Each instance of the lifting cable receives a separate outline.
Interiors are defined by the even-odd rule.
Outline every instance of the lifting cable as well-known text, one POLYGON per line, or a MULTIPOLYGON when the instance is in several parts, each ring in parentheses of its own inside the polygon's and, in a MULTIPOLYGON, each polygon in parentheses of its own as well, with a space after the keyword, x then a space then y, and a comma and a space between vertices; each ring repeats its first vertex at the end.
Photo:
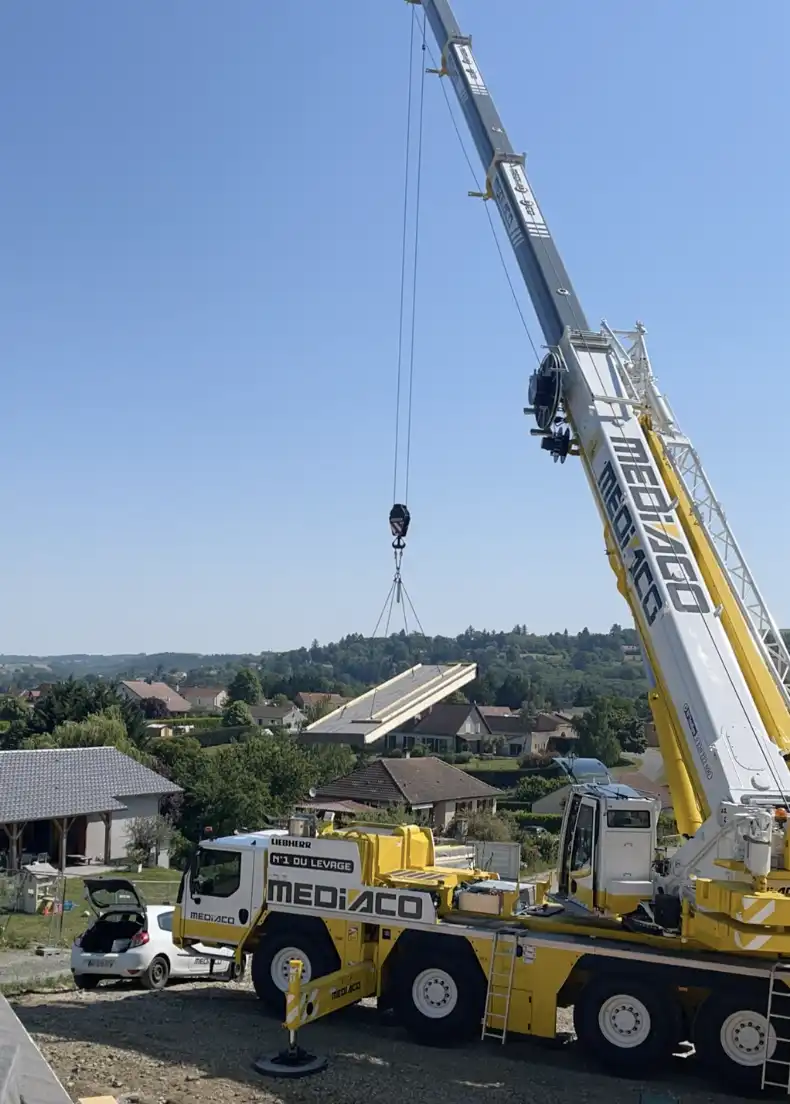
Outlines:
MULTIPOLYGON (((408 503, 410 475, 418 266, 420 230, 420 212, 424 118, 425 63, 421 63, 416 126, 416 166, 414 172, 414 228, 409 271, 409 210, 412 185, 411 145, 415 137, 413 93, 417 22, 416 9, 412 9, 412 20, 410 32, 404 185, 398 335, 393 477, 393 504, 389 516, 395 564, 394 578, 378 626, 386 614, 387 634, 393 604, 401 605, 404 616, 404 625, 408 633, 405 598, 419 624, 401 576, 401 564, 411 518, 408 503), (405 376, 406 378, 405 435, 402 426, 401 411, 405 376), (402 501, 398 499, 400 485, 403 491, 402 501), (411 318, 407 334, 407 314, 411 318), (408 359, 406 353, 408 335, 408 359)), ((419 31, 420 58, 426 48, 426 17, 423 11, 422 25, 419 31)))
MULTIPOLYGON (((413 7, 410 31, 401 253, 392 494, 393 505, 388 516, 394 557, 394 574, 387 597, 373 632, 374 638, 384 621, 384 637, 388 637, 394 606, 400 605, 406 638, 410 632, 408 611, 424 637, 424 631, 402 578, 402 560, 411 519, 408 503, 410 478, 416 319, 424 118, 426 19, 424 10, 421 27, 417 21, 416 7, 413 7), (421 59, 416 114, 414 104, 414 74, 415 58, 421 59), (414 223, 411 243, 409 232, 409 212, 413 186, 414 223), (416 140, 415 164, 412 168, 411 148, 416 140), (402 414, 404 388, 406 393, 405 408, 402 414)), ((369 712, 373 715, 376 693, 374 688, 369 712)))

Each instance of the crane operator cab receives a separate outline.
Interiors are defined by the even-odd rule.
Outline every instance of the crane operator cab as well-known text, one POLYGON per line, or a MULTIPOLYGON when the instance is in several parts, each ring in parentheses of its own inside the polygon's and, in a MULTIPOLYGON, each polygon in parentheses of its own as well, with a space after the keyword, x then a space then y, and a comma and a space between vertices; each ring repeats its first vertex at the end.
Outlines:
MULTIPOLYGON (((567 906, 599 915, 624 916, 640 908, 641 903, 652 901, 655 892, 653 880, 657 846, 657 826, 661 808, 659 799, 609 780, 605 769, 598 763, 607 778, 574 785, 566 805, 561 834, 557 898, 567 906)), ((579 779, 582 760, 572 773, 579 779)))

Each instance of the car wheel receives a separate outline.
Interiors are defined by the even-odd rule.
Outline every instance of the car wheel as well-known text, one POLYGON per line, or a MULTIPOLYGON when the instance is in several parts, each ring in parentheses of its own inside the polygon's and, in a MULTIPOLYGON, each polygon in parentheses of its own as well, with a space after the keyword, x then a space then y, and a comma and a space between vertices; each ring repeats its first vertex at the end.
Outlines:
POLYGON ((744 988, 744 991, 714 991, 706 999, 698 1011, 694 1024, 692 1040, 698 1057, 713 1078, 735 1090, 750 1091, 760 1088, 763 1063, 768 1055, 767 1079, 776 1081, 787 1076, 788 1047, 783 1038, 778 1038, 773 1024, 769 1024, 767 1018, 767 996, 744 988), (777 1068, 772 1061, 782 1068, 779 1077, 777 1068))
POLYGON ((100 976, 87 974, 74 974, 73 979, 77 989, 86 990, 94 990, 102 979, 100 976))
POLYGON ((285 993, 288 987, 289 963, 290 959, 299 959, 303 962, 302 985, 335 971, 339 964, 337 954, 328 938, 324 939, 298 930, 291 932, 278 932, 264 937, 252 956, 251 977, 256 994, 270 1012, 282 1019, 285 1013, 285 993))
POLYGON ((669 1057, 678 1034, 678 1007, 661 987, 638 978, 617 976, 595 978, 583 990, 574 1008, 574 1026, 578 1039, 588 1058, 612 1072, 620 1074, 648 1074, 669 1057))
POLYGON ((485 978, 476 960, 472 961, 463 956, 451 956, 441 951, 431 952, 420 950, 405 955, 398 963, 395 993, 395 1009, 397 1016, 418 1043, 441 1046, 469 1041, 480 1033, 485 1002, 485 978))
POLYGON ((155 991, 163 989, 167 984, 170 974, 170 964, 168 959, 163 955, 159 955, 155 957, 141 976, 140 980, 142 985, 149 990, 155 991))

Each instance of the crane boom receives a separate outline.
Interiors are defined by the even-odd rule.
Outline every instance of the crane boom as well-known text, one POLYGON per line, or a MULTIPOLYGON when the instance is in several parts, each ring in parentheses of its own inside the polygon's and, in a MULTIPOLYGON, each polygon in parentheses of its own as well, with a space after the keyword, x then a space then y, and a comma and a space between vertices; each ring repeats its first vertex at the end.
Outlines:
MULTIPOLYGON (((757 863, 757 839, 771 838, 770 809, 790 802, 790 773, 778 745, 783 743, 739 661, 736 634, 750 632, 754 648, 754 629, 745 621, 743 597, 738 594, 737 622, 722 623, 722 602, 696 558, 688 537, 690 510, 674 493, 657 442, 656 412, 634 386, 632 361, 608 325, 594 332, 588 324, 526 174, 524 157, 514 152, 472 51, 470 38, 462 34, 447 0, 408 0, 421 5, 441 51, 440 76, 449 76, 487 177, 484 198, 494 199, 550 351, 530 380, 530 401, 542 447, 557 461, 579 455, 605 528, 608 554, 633 613, 652 676, 669 720, 673 747, 661 749, 677 760, 676 786, 687 780, 703 823, 681 850, 674 865, 679 880, 693 876, 722 876, 721 861, 744 859, 749 870, 757 863), (751 860, 746 838, 754 839, 751 860)), ((761 662, 765 659, 765 644, 760 639, 761 662)), ((787 720, 786 703, 782 700, 783 725, 787 720)))
POLYGON ((551 346, 556 345, 567 328, 587 328, 582 309, 536 199, 529 185, 524 168, 525 156, 515 153, 472 53, 471 38, 462 34, 447 0, 429 0, 422 5, 442 54, 443 71, 451 78, 462 111, 484 169, 490 194, 495 199, 546 341, 551 346))

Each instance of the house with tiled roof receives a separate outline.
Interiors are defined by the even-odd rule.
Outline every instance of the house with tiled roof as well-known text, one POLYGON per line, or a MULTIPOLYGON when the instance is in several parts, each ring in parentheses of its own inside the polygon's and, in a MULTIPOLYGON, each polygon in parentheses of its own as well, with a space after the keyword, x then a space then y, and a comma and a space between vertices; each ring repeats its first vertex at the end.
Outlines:
MULTIPOLYGON (((158 815, 164 798, 182 791, 180 787, 113 747, 92 747, 0 751, 0 852, 5 852, 6 868, 13 870, 42 856, 61 868, 88 863, 110 864, 126 860, 132 820, 158 815)), ((169 865, 165 850, 156 857, 160 866, 169 865)))
POLYGON ((387 738, 388 749, 411 750, 416 744, 435 754, 451 754, 464 751, 475 753, 482 751, 485 743, 492 733, 489 724, 476 704, 439 702, 417 719, 390 733, 387 738))
POLYGON ((124 680, 118 684, 118 690, 123 696, 139 705, 146 699, 154 698, 162 701, 171 715, 184 714, 189 714, 192 709, 191 703, 164 682, 140 680, 124 680))
POLYGON ((348 775, 328 783, 318 789, 312 802, 315 807, 328 808, 328 802, 351 801, 378 808, 404 808, 414 815, 415 822, 426 824, 442 832, 457 815, 467 817, 481 811, 496 812, 496 800, 503 792, 436 757, 424 757, 384 758, 375 760, 348 775))
POLYGON ((229 700, 228 692, 224 687, 214 686, 185 686, 179 688, 179 693, 190 705, 195 710, 222 710, 229 700))

